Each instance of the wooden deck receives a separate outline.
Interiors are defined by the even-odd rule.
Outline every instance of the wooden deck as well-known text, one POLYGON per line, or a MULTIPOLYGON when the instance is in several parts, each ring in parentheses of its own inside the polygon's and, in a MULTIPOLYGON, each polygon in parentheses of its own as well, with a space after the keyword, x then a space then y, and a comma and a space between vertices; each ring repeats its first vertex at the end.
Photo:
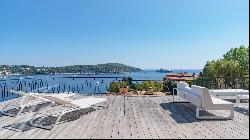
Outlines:
POLYGON ((109 108, 95 111, 89 114, 83 116, 77 120, 57 125, 52 131, 32 127, 28 127, 28 130, 23 132, 11 130, 9 130, 6 126, 17 123, 25 122, 30 119, 31 113, 21 115, 15 118, 4 116, 0 116, 0 138, 26 138, 30 139, 43 138, 100 138, 105 139, 124 138, 133 139, 131 138, 150 139, 168 139, 173 138, 177 139, 182 138, 202 138, 206 139, 215 138, 249 138, 249 111, 241 108, 235 108, 235 118, 232 120, 197 120, 195 117, 195 107, 188 103, 171 103, 171 96, 153 97, 133 97, 113 96, 107 96, 109 103, 109 108))

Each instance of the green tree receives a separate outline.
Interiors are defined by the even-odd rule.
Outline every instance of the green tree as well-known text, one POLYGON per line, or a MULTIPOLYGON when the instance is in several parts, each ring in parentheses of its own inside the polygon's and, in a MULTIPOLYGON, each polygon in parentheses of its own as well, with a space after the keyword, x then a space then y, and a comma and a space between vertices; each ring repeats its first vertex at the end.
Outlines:
POLYGON ((248 75, 249 75, 249 47, 244 47, 244 45, 243 45, 238 48, 233 48, 225 54, 223 55, 224 59, 229 61, 232 60, 230 61, 235 61, 239 63, 241 71, 240 72, 240 76, 242 77, 248 75))
MULTIPOLYGON (((204 71, 205 78, 206 77, 210 78, 211 82, 214 83, 215 88, 219 88, 223 83, 227 88, 227 86, 231 87, 235 87, 236 83, 236 81, 240 76, 240 71, 241 71, 239 62, 230 60, 220 59, 219 60, 208 62, 205 67, 203 71, 204 71)), ((199 81, 202 79, 198 79, 199 81)))
POLYGON ((240 46, 239 48, 234 48, 229 51, 225 54, 223 55, 223 59, 208 61, 203 70, 203 76, 207 78, 199 78, 193 81, 193 83, 203 83, 203 85, 205 85, 209 87, 220 88, 223 84, 226 88, 230 87, 231 88, 236 88, 237 84, 246 85, 245 77, 249 77, 249 48, 245 48, 244 46, 240 46))
POLYGON ((244 45, 243 45, 238 48, 233 48, 225 54, 223 55, 224 59, 229 60, 238 61, 240 64, 242 68, 248 68, 249 66, 249 47, 244 47, 244 45))
POLYGON ((204 76, 210 78, 213 82, 215 86, 215 88, 218 88, 219 86, 220 81, 221 83, 221 78, 222 74, 220 66, 220 59, 219 61, 211 60, 213 61, 208 61, 203 70, 204 74, 204 76))

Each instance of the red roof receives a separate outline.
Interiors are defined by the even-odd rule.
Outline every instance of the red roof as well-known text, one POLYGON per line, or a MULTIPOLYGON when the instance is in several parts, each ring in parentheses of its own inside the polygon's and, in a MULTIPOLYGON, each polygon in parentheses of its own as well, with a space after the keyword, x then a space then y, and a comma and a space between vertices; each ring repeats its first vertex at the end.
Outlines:
POLYGON ((167 74, 165 78, 168 80, 173 81, 188 81, 192 80, 197 77, 196 75, 185 73, 170 73, 172 74, 167 74))
POLYGON ((167 77, 167 80, 174 81, 189 81, 194 79, 196 77, 167 77))
POLYGON ((193 74, 179 73, 172 73, 170 74, 165 75, 168 77, 194 77, 194 75, 193 74))

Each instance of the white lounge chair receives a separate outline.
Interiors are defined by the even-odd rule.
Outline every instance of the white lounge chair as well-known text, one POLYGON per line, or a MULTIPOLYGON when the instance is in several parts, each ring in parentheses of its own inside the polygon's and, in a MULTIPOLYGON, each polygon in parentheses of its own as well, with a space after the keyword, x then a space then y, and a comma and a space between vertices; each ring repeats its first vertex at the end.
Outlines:
POLYGON ((0 104, 4 104, 1 106, 5 106, 0 110, 0 114, 9 116, 14 117, 15 117, 21 114, 22 113, 32 110, 35 111, 38 109, 42 108, 42 107, 51 105, 54 103, 50 100, 49 100, 35 96, 21 92, 17 91, 10 91, 12 92, 20 96, 20 97, 3 102, 0 104))
POLYGON ((209 94, 212 96, 216 97, 218 96, 222 97, 220 96, 224 96, 228 97, 229 96, 233 96, 236 100, 236 107, 240 107, 239 104, 240 106, 240 101, 241 99, 245 99, 249 100, 249 90, 237 89, 216 89, 214 90, 209 90, 209 94))
POLYGON ((28 123, 29 125, 41 128, 50 130, 54 128, 56 125, 79 117, 83 114, 85 114, 95 110, 92 106, 99 103, 106 101, 106 99, 102 98, 97 98, 91 97, 74 100, 70 100, 69 98, 60 96, 61 97, 56 97, 56 95, 52 96, 46 95, 39 95, 44 98, 52 101, 56 103, 58 105, 54 106, 49 107, 51 108, 46 108, 36 113, 28 123))
MULTIPOLYGON (((177 90, 177 96, 178 96, 195 105, 196 107, 196 118, 201 119, 233 119, 234 117, 234 104, 223 100, 212 97, 211 97, 207 88, 193 85, 190 88, 187 83, 179 82, 177 84, 177 88, 173 89, 176 90, 177 90), (228 110, 230 111, 230 115, 228 116, 200 116, 200 111, 203 110, 228 110)), ((175 102, 174 98, 175 98, 173 94, 173 102, 175 102)))

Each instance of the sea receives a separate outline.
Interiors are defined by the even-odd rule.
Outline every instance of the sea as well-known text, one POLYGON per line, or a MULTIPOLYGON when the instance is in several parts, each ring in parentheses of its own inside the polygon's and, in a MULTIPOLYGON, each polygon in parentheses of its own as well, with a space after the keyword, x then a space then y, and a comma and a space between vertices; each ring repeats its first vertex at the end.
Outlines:
MULTIPOLYGON (((121 81, 123 76, 130 77, 134 80, 138 80, 135 82, 140 82, 139 80, 163 80, 167 73, 158 72, 152 69, 144 70, 139 72, 135 72, 118 74, 104 74, 86 75, 74 74, 52 75, 34 75, 24 76, 24 75, 0 77, 0 101, 8 100, 16 97, 16 95, 9 90, 21 91, 29 93, 29 92, 46 93, 55 93, 70 92, 89 95, 98 95, 107 93, 110 82, 121 81)), ((176 69, 171 71, 174 73, 179 73, 183 72, 199 74, 203 69, 185 69, 187 70, 180 69, 176 69)))

